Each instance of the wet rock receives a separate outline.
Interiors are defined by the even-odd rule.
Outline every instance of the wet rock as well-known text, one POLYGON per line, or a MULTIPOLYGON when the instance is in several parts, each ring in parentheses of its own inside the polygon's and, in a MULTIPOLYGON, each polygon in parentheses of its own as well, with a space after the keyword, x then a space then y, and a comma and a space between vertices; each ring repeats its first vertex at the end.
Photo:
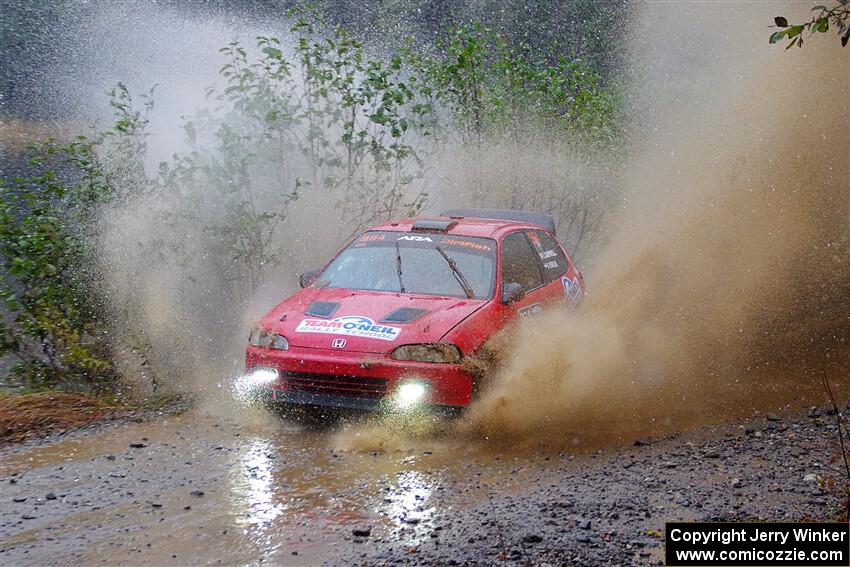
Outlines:
POLYGON ((648 446, 652 443, 651 442, 648 438, 639 438, 634 441, 633 445, 637 447, 648 446))
POLYGON ((768 421, 777 422, 781 421, 781 419, 777 414, 771 413, 766 413, 766 418, 768 421))
POLYGON ((721 454, 717 451, 709 451, 704 454, 705 458, 711 459, 715 459, 720 458, 721 454))
POLYGON ((135 443, 130 443, 129 446, 131 448, 145 448, 147 445, 145 443, 139 442, 133 442, 135 443))
POLYGON ((27 499, 27 497, 15 497, 14 499, 13 497, 13 502, 17 503, 21 503, 26 501, 27 499))
POLYGON ((205 493, 203 491, 199 490, 195 490, 191 492, 190 493, 191 496, 200 497, 204 496, 205 493))
POLYGON ((589 520, 585 520, 578 523, 578 528, 584 530, 590 530, 591 528, 591 523, 589 520))
POLYGON ((115 461, 116 459, 115 455, 106 455, 105 457, 106 459, 111 461, 115 461))
POLYGON ((24 520, 29 520, 38 519, 36 518, 38 517, 27 514, 25 514, 20 517, 24 520))
POLYGON ((9 484, 17 484, 17 480, 13 478, 9 479, 9 484))
POLYGON ((368 527, 360 527, 352 529, 352 535, 356 537, 370 537, 372 528, 367 526, 368 527))
POLYGON ((540 543, 543 541, 543 537, 538 534, 528 534, 522 537, 522 543, 531 544, 540 543))
POLYGON ((46 494, 45 499, 47 500, 56 500, 57 498, 57 497, 54 493, 51 492, 46 494))

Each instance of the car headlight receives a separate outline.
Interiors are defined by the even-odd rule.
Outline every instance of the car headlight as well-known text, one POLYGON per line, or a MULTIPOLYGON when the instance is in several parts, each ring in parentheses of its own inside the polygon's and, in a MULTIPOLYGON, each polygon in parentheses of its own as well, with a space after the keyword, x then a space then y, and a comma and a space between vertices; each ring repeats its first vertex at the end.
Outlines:
POLYGON ((253 346, 257 347, 281 350, 288 350, 289 346, 288 341, 284 336, 261 329, 256 328, 251 331, 249 338, 249 343, 253 346))
POLYGON ((249 400, 260 391, 278 380, 279 373, 276 369, 259 367, 250 370, 244 375, 236 377, 232 383, 231 390, 237 399, 245 401, 249 400))
POLYGON ((260 386, 269 384, 275 382, 278 378, 278 370, 267 368, 254 368, 247 376, 245 381, 252 386, 260 386))
POLYGON ((393 399, 396 405, 401 408, 409 408, 423 402, 428 390, 425 384, 418 382, 405 382, 400 384, 397 388, 393 399))
POLYGON ((397 348, 392 352, 391 357, 396 360, 403 360, 433 363, 456 363, 461 361, 462 354, 459 348, 453 344, 441 343, 431 343, 429 344, 418 344, 404 345, 397 348))

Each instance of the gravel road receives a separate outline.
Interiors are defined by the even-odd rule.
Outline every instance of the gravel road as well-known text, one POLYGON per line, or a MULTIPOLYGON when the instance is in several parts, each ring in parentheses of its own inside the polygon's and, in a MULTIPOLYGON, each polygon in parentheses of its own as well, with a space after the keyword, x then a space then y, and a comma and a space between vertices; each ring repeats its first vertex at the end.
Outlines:
POLYGON ((614 447, 570 453, 538 449, 509 450, 444 438, 412 441, 400 450, 371 452, 339 449, 336 434, 277 421, 248 424, 196 411, 147 423, 113 425, 0 450, 0 565, 28 565, 369 564, 528 564, 625 565, 662 563, 664 522, 675 520, 793 519, 827 517, 837 500, 823 488, 825 479, 841 477, 834 421, 823 408, 756 416, 751 419, 648 440, 630 440, 614 447))

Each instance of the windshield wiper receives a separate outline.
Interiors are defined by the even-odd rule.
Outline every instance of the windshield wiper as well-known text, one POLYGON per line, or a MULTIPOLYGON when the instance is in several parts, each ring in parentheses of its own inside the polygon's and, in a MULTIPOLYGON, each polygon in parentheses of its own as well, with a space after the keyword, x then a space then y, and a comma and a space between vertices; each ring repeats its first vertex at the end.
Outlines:
POLYGON ((403 282, 402 269, 402 261, 400 251, 400 246, 397 240, 395 244, 396 250, 397 272, 400 288, 400 293, 405 293, 405 287, 403 282))
POLYGON ((435 248, 448 263, 456 279, 462 288, 467 298, 471 299, 475 297, 474 293, 466 278, 458 268, 456 262, 447 255, 439 245, 435 246, 435 248))

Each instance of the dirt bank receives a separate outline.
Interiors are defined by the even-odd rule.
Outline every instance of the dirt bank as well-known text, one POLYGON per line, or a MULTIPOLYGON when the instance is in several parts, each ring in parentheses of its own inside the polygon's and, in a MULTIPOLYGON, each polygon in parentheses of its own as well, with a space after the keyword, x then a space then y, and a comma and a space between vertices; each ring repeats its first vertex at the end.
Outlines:
POLYGON ((54 437, 77 432, 82 428, 134 421, 139 422, 154 419, 163 415, 184 411, 188 406, 187 400, 176 396, 164 397, 149 401, 142 405, 133 405, 111 401, 77 393, 49 391, 45 392, 22 394, 0 394, 0 447, 25 441, 50 436, 54 437))

